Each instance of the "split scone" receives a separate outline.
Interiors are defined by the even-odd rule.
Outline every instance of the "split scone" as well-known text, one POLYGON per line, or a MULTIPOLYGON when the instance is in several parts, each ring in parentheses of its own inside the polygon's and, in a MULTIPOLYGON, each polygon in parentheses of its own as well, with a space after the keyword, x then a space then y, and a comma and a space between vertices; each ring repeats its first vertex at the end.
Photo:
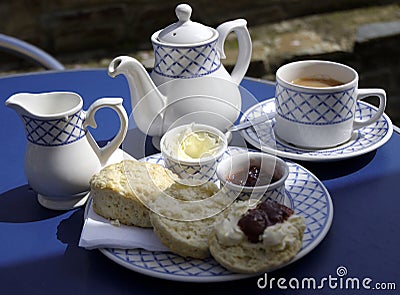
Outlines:
POLYGON ((130 160, 125 160, 118 163, 110 165, 104 168, 90 179, 91 195, 93 199, 93 208, 96 213, 108 219, 117 220, 123 224, 144 227, 151 227, 151 224, 147 204, 157 197, 161 191, 163 191, 169 187, 174 183, 166 169, 160 165, 149 163, 130 160))
POLYGON ((218 192, 218 188, 214 183, 210 182, 199 186, 187 186, 177 183, 166 189, 162 195, 152 204, 151 208, 150 219, 155 233, 163 244, 169 248, 174 253, 184 257, 189 257, 201 259, 209 257, 210 253, 208 247, 208 237, 215 221, 216 216, 214 210, 217 205, 213 197, 218 192))
POLYGON ((286 263, 294 257, 301 248, 303 235, 306 226, 304 217, 294 214, 293 210, 272 200, 268 199, 260 203, 253 209, 249 208, 248 202, 242 201, 235 202, 227 209, 227 213, 218 217, 209 237, 209 248, 212 255, 221 265, 234 272, 247 273, 253 273, 266 272, 286 263))

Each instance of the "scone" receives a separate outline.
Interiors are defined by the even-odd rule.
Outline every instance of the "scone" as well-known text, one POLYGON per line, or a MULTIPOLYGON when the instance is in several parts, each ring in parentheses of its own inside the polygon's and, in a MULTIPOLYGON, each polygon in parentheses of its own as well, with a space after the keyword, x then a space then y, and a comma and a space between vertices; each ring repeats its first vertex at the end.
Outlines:
POLYGON ((259 204, 253 209, 248 208, 248 202, 242 201, 235 202, 228 208, 225 216, 219 216, 209 237, 209 248, 212 255, 218 262, 230 271, 242 273, 253 273, 266 272, 286 263, 294 257, 301 248, 303 235, 305 228, 305 221, 303 217, 295 214, 291 209, 276 202, 269 199, 259 204))
POLYGON ((214 183, 207 183, 200 186, 186 186, 179 184, 175 184, 164 191, 165 195, 159 196, 156 202, 151 206, 152 210, 150 217, 154 231, 162 243, 170 249, 174 253, 184 257, 189 257, 202 259, 210 256, 208 245, 208 237, 215 221, 214 211, 208 209, 215 202, 211 199, 219 189, 214 183))
POLYGON ((167 170, 161 165, 130 160, 124 160, 122 162, 110 165, 104 168, 98 173, 93 176, 90 181, 91 191, 91 195, 93 199, 93 208, 96 213, 108 219, 117 220, 121 223, 128 225, 133 225, 143 227, 151 227, 151 224, 147 204, 161 192, 171 186, 174 182, 168 175, 167 170))

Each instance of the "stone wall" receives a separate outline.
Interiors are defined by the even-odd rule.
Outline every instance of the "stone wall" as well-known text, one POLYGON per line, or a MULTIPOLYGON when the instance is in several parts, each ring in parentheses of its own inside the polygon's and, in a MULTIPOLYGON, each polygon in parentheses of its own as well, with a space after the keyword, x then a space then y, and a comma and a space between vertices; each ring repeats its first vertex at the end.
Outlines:
MULTIPOLYGON (((94 56, 103 56, 143 49, 150 48, 149 38, 152 32, 175 21, 174 7, 182 1, 148 0, 64 0, 57 1, 50 0, 0 0, 0 32, 13 36, 37 45, 60 59, 79 53, 94 56)), ((250 26, 306 15, 368 6, 377 4, 377 0, 326 0, 322 1, 308 0, 242 0, 238 1, 224 0, 189 0, 185 2, 193 6, 193 19, 202 22, 211 26, 215 26, 229 19, 246 18, 250 26)), ((395 2, 395 0, 380 0, 379 5, 395 2)))

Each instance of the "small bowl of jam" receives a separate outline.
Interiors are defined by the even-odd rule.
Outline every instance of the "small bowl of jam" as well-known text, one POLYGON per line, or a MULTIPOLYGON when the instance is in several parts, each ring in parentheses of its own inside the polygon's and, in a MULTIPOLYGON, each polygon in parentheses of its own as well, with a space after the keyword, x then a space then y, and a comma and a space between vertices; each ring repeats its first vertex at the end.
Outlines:
POLYGON ((216 174, 221 183, 221 187, 229 197, 242 200, 251 200, 257 202, 262 200, 271 199, 284 204, 285 194, 285 182, 289 173, 289 168, 285 161, 275 156, 260 152, 244 152, 231 155, 223 160, 218 164, 216 174))

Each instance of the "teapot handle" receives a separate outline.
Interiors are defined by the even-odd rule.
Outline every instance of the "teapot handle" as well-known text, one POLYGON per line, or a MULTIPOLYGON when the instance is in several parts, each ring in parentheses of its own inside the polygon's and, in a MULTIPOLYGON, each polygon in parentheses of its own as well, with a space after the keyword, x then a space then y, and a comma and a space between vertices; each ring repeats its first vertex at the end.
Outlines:
POLYGON ((120 127, 117 134, 107 145, 103 147, 99 147, 91 134, 87 131, 87 138, 89 143, 94 151, 98 157, 102 166, 104 166, 110 157, 114 152, 122 143, 126 135, 128 127, 128 117, 126 112, 122 104, 123 98, 102 98, 95 101, 89 108, 86 112, 86 118, 82 126, 86 129, 88 125, 89 126, 96 129, 97 125, 95 119, 95 114, 100 108, 108 107, 114 110, 118 114, 120 121, 120 127))
POLYGON ((250 62, 252 51, 252 44, 250 35, 246 26, 247 25, 247 21, 243 19, 238 19, 232 21, 226 22, 222 24, 217 27, 217 31, 219 32, 219 37, 217 43, 217 49, 220 55, 221 59, 225 59, 224 46, 225 41, 230 32, 234 32, 237 36, 239 48, 239 52, 236 64, 231 74, 232 79, 237 85, 241 82, 248 68, 250 62))

